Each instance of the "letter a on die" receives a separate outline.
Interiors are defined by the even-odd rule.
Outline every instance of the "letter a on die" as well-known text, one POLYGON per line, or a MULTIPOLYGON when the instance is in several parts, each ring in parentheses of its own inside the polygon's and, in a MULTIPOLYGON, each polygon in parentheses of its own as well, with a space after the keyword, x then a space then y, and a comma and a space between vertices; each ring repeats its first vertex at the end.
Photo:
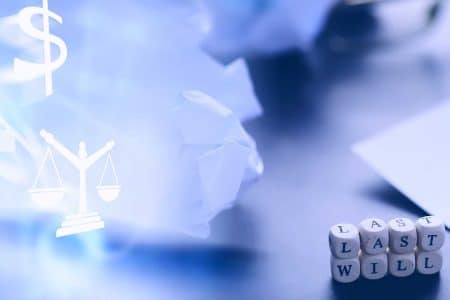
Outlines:
POLYGON ((386 252, 389 240, 389 233, 387 224, 383 220, 375 218, 369 218, 362 221, 359 225, 359 229, 361 241, 361 247, 364 252, 368 254, 378 254, 386 252))

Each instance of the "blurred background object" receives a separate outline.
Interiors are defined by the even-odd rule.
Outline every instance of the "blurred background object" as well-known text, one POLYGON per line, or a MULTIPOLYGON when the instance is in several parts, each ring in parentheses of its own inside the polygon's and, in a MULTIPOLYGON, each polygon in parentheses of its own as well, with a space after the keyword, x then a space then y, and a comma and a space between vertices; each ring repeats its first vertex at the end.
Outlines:
POLYGON ((438 18, 443 5, 443 1, 437 0, 427 0, 421 1, 411 0, 407 1, 397 0, 347 0, 337 4, 331 11, 328 19, 322 31, 322 40, 327 39, 330 47, 335 51, 341 51, 345 50, 354 51, 358 49, 364 48, 368 49, 375 46, 392 46, 393 43, 410 42, 415 38, 428 32, 438 18))
MULTIPOLYGON (((282 30, 276 26, 272 36, 260 31, 267 48, 283 45, 272 51, 262 51, 255 46, 250 53, 235 51, 222 62, 245 56, 248 71, 240 65, 225 69, 198 49, 204 39, 205 15, 183 1, 115 2, 106 6, 103 1, 75 2, 53 2, 53 9, 66 16, 64 27, 55 26, 55 33, 69 40, 74 57, 55 77, 65 97, 18 107, 16 101, 1 102, 2 108, 13 107, 12 120, 18 115, 40 129, 40 124, 57 122, 59 133, 74 132, 76 136, 66 142, 76 145, 82 134, 88 132, 93 147, 115 132, 128 137, 131 143, 122 142, 125 154, 133 153, 132 161, 116 159, 123 162, 119 169, 126 169, 129 165, 156 171, 156 175, 143 183, 150 193, 135 192, 118 201, 152 220, 175 221, 155 211, 151 217, 139 204, 151 205, 161 198, 159 192, 165 182, 165 160, 145 160, 168 154, 163 133, 158 129, 168 126, 162 116, 167 107, 158 100, 169 99, 171 108, 177 98, 174 94, 186 85, 200 89, 221 100, 232 99, 237 101, 223 104, 240 113, 240 99, 251 99, 252 87, 264 108, 264 116, 245 122, 245 129, 255 139, 266 171, 259 182, 238 195, 238 205, 217 215, 210 223, 211 234, 205 241, 162 230, 130 231, 119 222, 114 222, 103 232, 55 241, 53 231, 61 220, 51 215, 21 215, 2 209, 0 242, 5 256, 0 261, 1 293, 9 299, 277 299, 448 299, 450 295, 450 273, 446 267, 438 277, 415 276, 401 281, 390 278, 376 282, 361 281, 349 286, 339 286, 331 281, 329 270, 329 251, 326 237, 330 225, 342 221, 356 223, 371 214, 385 219, 400 215, 414 219, 425 213, 385 182, 349 151, 349 146, 356 141, 431 107, 450 95, 450 11, 446 2, 441 3, 430 25, 403 28, 403 24, 424 25, 433 2, 411 0, 352 5, 332 3, 326 9, 318 3, 313 29, 309 51, 298 45, 286 45, 282 30), (142 153, 131 152, 135 145, 144 145, 142 153), (52 113, 56 109, 64 113, 59 119, 52 113), (105 126, 115 121, 113 129, 105 126)), ((15 207, 28 200, 20 197, 23 186, 11 186, 2 182, 4 206, 15 207)), ((6 15, 13 14, 26 4, 19 1, 2 2, 6 15)), ((2 84, 0 91, 14 100, 27 98, 24 91, 14 93, 2 84)), ((9 63, 14 52, 1 50, 0 63, 9 63)), ((239 115, 241 120, 259 113, 259 108, 239 115)), ((133 169, 121 177, 130 182, 137 172, 133 169)), ((300 18, 295 4, 287 15, 300 18)), ((233 29, 245 39, 249 34, 247 30, 233 29)), ((234 23, 231 13, 228 23, 234 23)), ((442 252, 448 252, 448 242, 442 252)))
POLYGON ((336 0, 301 1, 293 0, 252 0, 248 1, 224 0, 200 1, 201 7, 205 13, 205 22, 204 29, 206 36, 202 46, 215 57, 225 63, 233 61, 239 57, 248 57, 257 54, 273 54, 291 48, 309 49, 311 45, 322 26, 330 9, 336 0))
POLYGON ((436 20, 443 4, 440 0, 407 1, 389 0, 352 0, 344 1, 328 0, 312 1, 272 0, 231 1, 215 0, 211 1, 201 1, 205 15, 204 30, 207 34, 203 45, 207 51, 225 63, 229 63, 238 57, 251 57, 274 54, 294 48, 306 53, 312 53, 316 52, 314 45, 317 40, 327 43, 334 51, 353 50, 357 48, 369 48, 377 44, 388 44, 406 41, 418 35, 425 33, 436 20))

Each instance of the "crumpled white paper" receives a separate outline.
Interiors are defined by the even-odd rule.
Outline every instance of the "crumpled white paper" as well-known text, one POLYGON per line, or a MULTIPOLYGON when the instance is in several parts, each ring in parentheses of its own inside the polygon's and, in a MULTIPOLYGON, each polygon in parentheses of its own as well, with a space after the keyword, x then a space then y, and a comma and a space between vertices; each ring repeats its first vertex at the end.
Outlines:
POLYGON ((182 100, 174 109, 175 123, 181 138, 181 146, 179 160, 179 173, 181 186, 174 185, 178 195, 185 200, 181 201, 183 209, 197 207, 197 214, 198 219, 192 227, 192 233, 202 236, 207 236, 209 232, 208 222, 221 211, 232 206, 235 202, 237 195, 242 183, 252 181, 261 175, 263 171, 263 163, 257 151, 255 142, 247 133, 242 126, 237 116, 230 110, 222 105, 218 101, 199 91, 187 91, 182 94, 182 100))
MULTIPOLYGON (((99 213, 105 221, 109 232, 124 228, 148 230, 175 229, 197 235, 205 236, 208 221, 222 209, 234 203, 237 182, 230 186, 230 191, 223 189, 223 197, 212 196, 211 189, 206 198, 180 192, 193 178, 180 172, 183 163, 187 166, 195 160, 188 159, 188 151, 181 151, 183 141, 178 125, 173 119, 173 108, 180 93, 187 89, 199 89, 217 99, 232 111, 234 122, 239 125, 232 130, 239 130, 240 121, 259 115, 261 110, 255 96, 245 65, 241 59, 226 67, 214 60, 199 47, 203 36, 197 27, 198 11, 192 3, 160 0, 146 1, 132 0, 107 4, 101 0, 81 0, 76 3, 55 1, 50 3, 50 9, 63 17, 64 24, 51 24, 51 32, 64 40, 70 49, 66 64, 53 73, 54 93, 51 97, 44 97, 44 80, 22 83, 0 83, 0 115, 11 123, 28 141, 34 149, 28 149, 18 144, 15 154, 7 156, 0 153, 1 172, 7 170, 8 179, 0 178, 0 186, 7 200, 0 202, 0 216, 14 216, 29 209, 31 201, 26 192, 32 185, 43 156, 45 145, 38 133, 44 127, 72 151, 76 153, 80 140, 86 141, 89 155, 110 139, 117 141, 112 155, 122 189, 119 198, 111 203, 105 203, 97 196, 96 189, 105 161, 100 161, 88 171, 88 209, 99 213), (12 171, 20 175, 10 179, 12 171)), ((77 211, 79 173, 62 157, 55 152, 55 160, 67 192, 57 211, 63 211, 69 215, 77 211)), ((235 151, 238 158, 241 147, 254 149, 254 143, 241 132, 239 139, 223 148, 218 148, 202 158, 202 176, 209 177, 208 166, 235 151)), ((14 57, 35 61, 35 56, 3 39, 0 43, 0 66, 11 69, 14 57)), ((30 3, 24 1, 0 3, 0 9, 6 6, 5 14, 12 15, 30 3)), ((250 179, 260 173, 248 166, 244 171, 244 177, 250 179)), ((215 114, 215 110, 206 110, 204 117, 215 114)), ((209 185, 222 188, 218 179, 209 185)), ((250 160, 259 161, 250 150, 250 160)), ((41 50, 41 41, 32 44, 41 50)), ((50 181, 53 174, 46 174, 50 181)), ((228 178, 219 174, 216 178, 228 178)), ((211 145, 202 145, 209 149, 211 145)))
POLYGON ((307 51, 314 39, 320 31, 329 10, 336 0, 249 0, 245 1, 237 0, 200 0, 204 15, 204 30, 207 34, 203 44, 205 49, 223 62, 228 63, 239 57, 256 54, 277 52, 288 48, 296 47, 307 51))

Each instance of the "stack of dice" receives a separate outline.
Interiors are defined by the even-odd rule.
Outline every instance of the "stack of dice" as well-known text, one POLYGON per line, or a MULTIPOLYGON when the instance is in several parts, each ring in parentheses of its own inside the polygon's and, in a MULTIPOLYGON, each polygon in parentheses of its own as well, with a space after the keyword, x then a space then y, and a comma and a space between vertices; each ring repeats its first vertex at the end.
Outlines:
POLYGON ((445 240, 445 228, 442 222, 437 218, 433 216, 427 216, 419 219, 416 224, 418 238, 416 256, 417 269, 420 274, 433 274, 439 272, 442 266, 443 260, 442 254, 440 250, 444 244, 445 240))
POLYGON ((410 219, 404 218, 396 218, 388 222, 389 230, 389 271, 393 276, 400 277, 405 277, 411 275, 414 271, 416 266, 415 259, 415 252, 417 241, 417 231, 414 223, 410 219))
POLYGON ((433 274, 439 272, 442 266, 442 255, 439 249, 443 246, 445 239, 445 231, 443 222, 434 216, 427 216, 419 219, 415 224, 407 218, 394 218, 386 224, 383 220, 376 218, 365 219, 357 227, 351 224, 338 224, 331 227, 329 235, 329 241, 331 253, 331 269, 333 278, 337 281, 347 283, 358 279, 360 275, 371 280, 383 278, 388 272, 395 277, 405 277, 410 275, 416 270, 422 274, 433 274))
POLYGON ((361 272, 362 276, 368 279, 379 279, 385 276, 388 270, 388 261, 387 252, 389 240, 389 232, 387 224, 383 220, 375 218, 370 218, 362 221, 359 225, 361 244, 361 256, 360 254, 361 272))

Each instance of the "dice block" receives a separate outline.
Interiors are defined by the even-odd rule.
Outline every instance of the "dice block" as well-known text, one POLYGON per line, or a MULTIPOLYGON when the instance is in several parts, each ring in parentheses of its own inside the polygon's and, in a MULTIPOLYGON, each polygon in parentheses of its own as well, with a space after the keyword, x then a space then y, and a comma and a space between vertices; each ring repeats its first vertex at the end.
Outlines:
POLYGON ((337 258, 354 258, 358 256, 360 248, 360 240, 359 233, 357 227, 352 224, 336 224, 331 227, 329 234, 329 241, 330 249, 333 255, 337 258))
POLYGON ((331 264, 331 271, 333 279, 339 282, 343 283, 347 283, 352 282, 356 280, 360 277, 360 262, 358 257, 353 258, 349 258, 343 259, 337 258, 332 255, 330 260, 331 264))
POLYGON ((388 259, 386 251, 385 253, 382 253, 374 255, 370 255, 363 253, 360 257, 361 274, 364 278, 372 280, 380 279, 387 275, 388 269, 388 259))
POLYGON ((424 216, 426 217, 419 218, 416 223, 418 242, 417 244, 419 249, 426 251, 434 251, 440 249, 443 245, 445 241, 445 229, 444 224, 442 220, 435 216, 424 216))
POLYGON ((443 259, 442 254, 440 250, 432 251, 426 251, 418 250, 416 253, 416 268, 419 273, 428 275, 433 274, 440 272, 443 263, 443 259))
POLYGON ((361 248, 365 253, 370 254, 376 254, 385 253, 388 245, 389 239, 389 230, 387 224, 383 220, 376 218, 369 218, 362 221, 359 225, 360 240, 361 244, 361 248))
POLYGON ((415 225, 410 219, 406 218, 396 218, 388 221, 389 233, 389 246, 390 252, 401 254, 414 252, 416 246, 417 240, 417 234, 415 225))
POLYGON ((412 253, 400 254, 389 252, 388 257, 389 273, 396 277, 405 277, 411 275, 415 270, 415 254, 413 251, 412 253))

